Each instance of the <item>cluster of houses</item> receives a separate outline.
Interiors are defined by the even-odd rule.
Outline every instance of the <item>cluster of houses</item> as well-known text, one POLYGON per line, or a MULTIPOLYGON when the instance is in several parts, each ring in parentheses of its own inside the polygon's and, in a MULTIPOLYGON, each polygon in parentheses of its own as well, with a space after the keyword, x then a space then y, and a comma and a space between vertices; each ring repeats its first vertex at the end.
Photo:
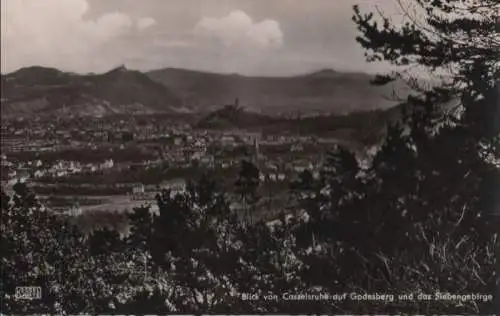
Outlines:
POLYGON ((80 162, 70 161, 60 161, 50 166, 44 165, 41 160, 15 163, 8 161, 6 158, 2 160, 2 165, 9 168, 8 176, 9 180, 14 181, 18 180, 23 181, 32 178, 37 179, 45 177, 59 178, 74 174, 91 172, 95 172, 99 170, 104 170, 113 168, 115 164, 112 159, 105 160, 103 163, 95 164, 90 163, 88 164, 81 164, 80 162))
MULTIPOLYGON (((314 139, 310 137, 275 135, 263 135, 258 132, 252 133, 242 130, 206 132, 189 129, 170 128, 169 130, 151 125, 136 130, 126 127, 126 122, 121 121, 110 126, 103 123, 84 128, 78 133, 87 135, 93 148, 100 146, 110 146, 94 141, 100 137, 104 141, 110 141, 106 134, 132 133, 133 139, 142 141, 137 143, 121 142, 121 148, 132 146, 148 150, 147 144, 159 149, 161 157, 154 161, 143 161, 137 164, 139 168, 147 168, 152 165, 167 162, 170 167, 192 167, 194 163, 207 168, 215 168, 228 169, 237 167, 240 163, 233 152, 238 152, 240 146, 250 148, 253 159, 260 171, 259 178, 261 182, 275 183, 288 181, 297 174, 305 170, 310 170, 315 178, 319 177, 319 170, 320 162, 309 159, 301 159, 297 157, 305 155, 304 148, 314 143, 324 143, 324 139, 314 139), (271 155, 267 149, 274 146, 285 148, 285 152, 271 155), (94 131, 92 135, 87 132, 94 131)), ((37 179, 48 177, 53 178, 60 178, 79 173, 92 173, 104 170, 118 170, 128 163, 116 163, 111 158, 99 163, 84 164, 77 161, 59 161, 54 164, 48 165, 39 160, 12 163, 4 156, 2 160, 2 170, 8 170, 8 178, 12 181, 25 181, 30 178, 37 179)), ((139 183, 127 184, 130 199, 135 201, 150 200, 162 189, 170 190, 172 195, 186 190, 186 181, 182 179, 173 179, 163 182, 158 186, 149 186, 139 183)), ((35 144, 37 140, 48 135, 41 135, 41 129, 34 128, 33 139, 26 138, 26 130, 15 130, 11 128, 6 132, 13 138, 12 144, 35 144)), ((50 132, 55 138, 71 140, 75 127, 66 130, 55 124, 45 129, 45 133, 50 132)), ((72 214, 79 214, 81 208, 77 206, 71 209, 72 214)), ((121 183, 115 185, 119 187, 121 183)))
POLYGON ((186 191, 187 184, 185 179, 172 179, 161 182, 158 186, 147 186, 141 183, 133 184, 131 191, 130 198, 133 200, 153 200, 156 194, 164 190, 169 191, 171 196, 175 196, 176 194, 180 194, 186 191))

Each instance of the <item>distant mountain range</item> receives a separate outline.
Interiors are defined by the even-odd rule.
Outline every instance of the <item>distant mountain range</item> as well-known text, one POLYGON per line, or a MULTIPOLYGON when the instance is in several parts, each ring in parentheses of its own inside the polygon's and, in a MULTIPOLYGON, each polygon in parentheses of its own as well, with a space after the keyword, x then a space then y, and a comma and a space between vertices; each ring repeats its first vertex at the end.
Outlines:
POLYGON ((332 113, 337 114, 391 107, 399 103, 392 98, 394 90, 399 96, 406 97, 410 91, 409 87, 400 80, 385 86, 375 86, 370 83, 375 76, 363 73, 353 73, 339 72, 329 69, 325 69, 305 75, 286 77, 254 77, 231 74, 219 74, 172 68, 167 68, 148 72, 147 75, 154 80, 163 84, 171 89, 189 105, 195 109, 207 111, 214 110, 224 105, 233 104, 235 99, 239 99, 239 105, 244 107, 248 110, 274 115, 295 113, 300 112, 305 115, 332 113))
POLYGON ((84 75, 62 72, 56 69, 40 67, 28 67, 1 77, 1 105, 2 115, 14 115, 19 116, 64 114, 73 115, 100 115, 132 113, 177 112, 182 110, 182 102, 170 89, 152 80, 143 73, 120 67, 103 74, 92 74, 84 75))
POLYGON ((120 67, 103 74, 79 74, 63 72, 56 69, 40 67, 27 67, 1 77, 1 105, 2 115, 8 116, 53 115, 90 115, 166 113, 209 113, 239 100, 239 105, 249 111, 273 116, 290 115, 338 114, 392 107, 397 103, 390 98, 394 90, 401 96, 406 96, 409 90, 401 81, 383 87, 371 85, 372 75, 360 73, 347 73, 326 69, 304 75, 288 77, 253 77, 231 74, 219 74, 172 68, 157 70, 144 73, 120 67))

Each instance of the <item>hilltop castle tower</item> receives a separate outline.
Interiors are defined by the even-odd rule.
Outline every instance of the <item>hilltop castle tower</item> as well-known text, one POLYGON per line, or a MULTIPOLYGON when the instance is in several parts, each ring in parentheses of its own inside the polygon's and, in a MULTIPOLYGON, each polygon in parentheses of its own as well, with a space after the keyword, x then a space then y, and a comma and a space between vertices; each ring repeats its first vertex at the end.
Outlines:
POLYGON ((256 161, 260 159, 260 154, 259 141, 257 137, 255 137, 254 140, 254 157, 256 161))

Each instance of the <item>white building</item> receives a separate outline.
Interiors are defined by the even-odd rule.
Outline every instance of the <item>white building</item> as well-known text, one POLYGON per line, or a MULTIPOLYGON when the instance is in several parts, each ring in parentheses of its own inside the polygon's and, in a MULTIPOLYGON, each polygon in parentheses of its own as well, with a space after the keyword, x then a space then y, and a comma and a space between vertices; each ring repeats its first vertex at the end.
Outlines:
POLYGON ((182 138, 178 137, 177 136, 174 140, 174 144, 177 146, 181 145, 183 141, 182 138))
POLYGON ((132 188, 132 192, 134 195, 139 194, 143 194, 145 192, 145 188, 143 184, 139 183, 140 184, 135 184, 132 188))
POLYGON ((207 146, 205 142, 200 140, 197 140, 196 142, 191 145, 191 147, 194 153, 198 153, 202 155, 204 155, 205 154, 207 150, 207 146))
POLYGON ((301 173, 299 172, 304 172, 306 169, 306 167, 302 166, 295 166, 293 167, 294 171, 301 173))
POLYGON ((45 175, 45 171, 41 170, 36 170, 34 173, 34 177, 37 178, 43 177, 45 175))
POLYGON ((18 172, 17 174, 17 178, 19 181, 19 182, 23 183, 27 181, 30 177, 30 174, 26 171, 23 170, 23 171, 18 172))
POLYGON ((223 146, 234 146, 235 144, 235 138, 233 136, 227 135, 225 135, 221 137, 220 142, 223 146))
POLYGON ((75 216, 80 216, 83 212, 78 203, 74 203, 76 204, 72 205, 68 212, 69 215, 72 216, 77 217, 75 216))
POLYGON ((114 167, 114 161, 111 159, 109 159, 105 161, 101 166, 102 169, 109 169, 114 167))
POLYGON ((187 187, 186 181, 183 179, 171 179, 173 180, 163 181, 160 185, 160 189, 165 190, 170 190, 171 192, 171 196, 175 196, 175 195, 184 193, 186 191, 187 187))
POLYGON ((291 147, 291 151, 294 152, 299 152, 303 151, 303 147, 302 144, 298 143, 299 144, 293 144, 291 147))

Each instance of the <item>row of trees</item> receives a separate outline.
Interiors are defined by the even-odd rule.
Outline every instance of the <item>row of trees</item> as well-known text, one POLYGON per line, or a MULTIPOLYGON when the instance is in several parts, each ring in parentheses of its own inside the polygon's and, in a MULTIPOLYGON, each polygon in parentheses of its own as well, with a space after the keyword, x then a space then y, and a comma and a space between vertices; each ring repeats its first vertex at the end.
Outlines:
MULTIPOLYGON (((354 19, 362 34, 358 41, 371 53, 367 56, 374 60, 387 60, 399 65, 415 63, 431 67, 453 65, 454 81, 408 99, 411 109, 402 125, 390 125, 383 144, 369 168, 362 168, 350 151, 340 148, 332 150, 318 180, 305 171, 290 190, 298 202, 297 216, 290 218, 285 212, 272 227, 262 220, 249 223, 233 212, 218 179, 205 174, 189 184, 187 192, 173 196, 166 191, 158 195, 159 214, 153 215, 146 207, 129 214, 131 232, 122 239, 117 232, 103 229, 87 237, 64 219, 43 211, 34 194, 23 184, 16 185, 13 197, 2 194, 1 242, 2 246, 2 292, 1 309, 7 313, 252 313, 364 313, 381 312, 402 313, 488 313, 500 310, 499 302, 443 300, 419 301, 327 301, 243 300, 242 293, 274 294, 306 292, 350 293, 433 293, 437 292, 493 294, 499 289, 496 255, 498 251, 500 172, 498 167, 500 124, 497 81, 498 75, 498 36, 495 31, 497 0, 413 1, 426 13, 423 27, 415 21, 398 27, 382 16, 382 26, 356 8, 354 19), (41 300, 24 301, 14 298, 15 288, 24 285, 40 285, 44 292, 41 300), (458 97, 463 110, 460 116, 442 116, 437 107, 458 97)), ((257 197, 256 167, 245 161, 238 185, 249 218, 257 197)), ((392 79, 386 76, 377 83, 392 79)))

